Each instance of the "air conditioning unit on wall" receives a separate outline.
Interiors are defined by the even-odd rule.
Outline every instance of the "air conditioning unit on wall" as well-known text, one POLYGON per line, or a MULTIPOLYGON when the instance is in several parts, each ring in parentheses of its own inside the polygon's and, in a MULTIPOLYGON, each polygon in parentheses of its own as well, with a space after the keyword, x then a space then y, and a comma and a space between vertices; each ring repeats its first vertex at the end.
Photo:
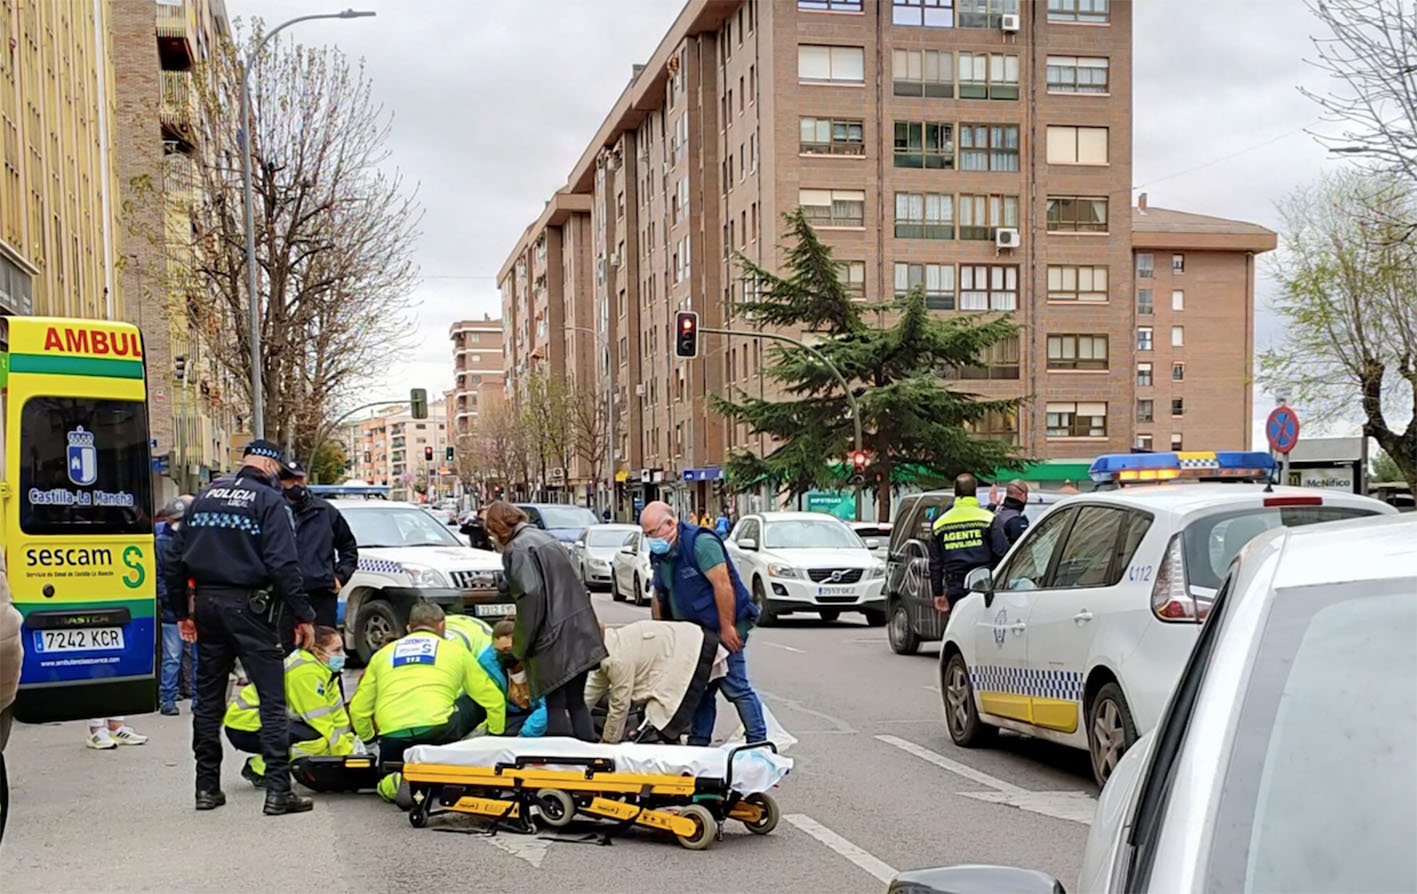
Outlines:
POLYGON ((998 228, 995 233, 996 248, 1003 249, 1018 249, 1021 245, 1021 241, 1020 230, 1012 228, 998 228))
POLYGON ((1003 14, 1001 17, 1001 31, 1008 33, 1017 33, 1020 29, 1020 14, 1003 14))

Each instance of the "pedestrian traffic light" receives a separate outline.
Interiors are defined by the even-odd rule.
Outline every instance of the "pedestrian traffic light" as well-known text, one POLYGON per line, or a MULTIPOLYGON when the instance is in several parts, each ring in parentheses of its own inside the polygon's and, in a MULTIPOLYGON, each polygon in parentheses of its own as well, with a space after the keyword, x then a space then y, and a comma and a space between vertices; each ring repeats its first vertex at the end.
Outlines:
POLYGON ((690 311, 677 312, 676 325, 675 352, 677 357, 684 358, 694 358, 698 356, 698 316, 696 312, 690 311))
POLYGON ((426 389, 422 388, 412 388, 410 394, 411 414, 414 419, 424 419, 428 418, 428 402, 426 389))
POLYGON ((445 460, 450 463, 454 461, 455 455, 455 450, 454 446, 450 445, 445 448, 445 460))
POLYGON ((424 450, 425 460, 429 462, 433 460, 433 446, 425 446, 424 450))

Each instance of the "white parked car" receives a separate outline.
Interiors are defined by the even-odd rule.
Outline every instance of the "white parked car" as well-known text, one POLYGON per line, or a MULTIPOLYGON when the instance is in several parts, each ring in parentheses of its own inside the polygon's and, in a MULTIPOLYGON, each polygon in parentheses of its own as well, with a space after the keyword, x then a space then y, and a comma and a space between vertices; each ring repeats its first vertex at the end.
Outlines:
POLYGON ((636 605, 649 605, 653 596, 652 586, 653 574, 648 547, 648 538, 644 537, 638 526, 629 526, 630 532, 616 552, 612 560, 611 593, 615 601, 629 600, 636 605))
POLYGON ((360 548, 356 574, 344 584, 339 597, 339 620, 343 627, 347 648, 365 663, 390 634, 401 635, 405 629, 408 612, 415 601, 422 599, 438 603, 451 613, 466 613, 492 621, 515 613, 515 604, 501 592, 503 574, 501 557, 494 552, 474 549, 460 542, 454 531, 416 505, 379 499, 333 499, 329 500, 346 519, 360 548))
POLYGON ((734 528, 727 543, 731 559, 760 609, 759 626, 770 626, 779 616, 798 611, 814 611, 827 621, 836 621, 843 611, 862 612, 872 626, 886 623, 882 591, 886 566, 874 557, 849 526, 831 514, 808 512, 765 512, 743 517, 734 528))
MULTIPOLYGON (((1408 515, 1357 520, 1265 533, 1246 546, 1221 583, 1213 607, 1156 728, 1123 757, 1101 795, 1086 847, 1077 890, 1088 892, 1333 891, 1417 891, 1417 861, 1411 856, 1417 830, 1417 655, 1417 517, 1408 515)), ((904 872, 892 883, 891 892, 972 894, 999 891, 1050 894, 1063 890, 1058 881, 1031 870, 976 865, 904 872)))
POLYGON ((612 578, 611 563, 628 536, 640 530, 638 526, 625 524, 600 524, 585 528, 572 547, 573 559, 587 588, 598 587, 610 587, 612 578))
POLYGON ((955 605, 944 634, 939 670, 947 727, 956 745, 983 745, 1001 727, 1091 751, 1094 774, 1101 784, 1139 735, 1153 728, 1200 630, 1231 560, 1252 539, 1266 530, 1396 512, 1392 507, 1367 497, 1330 491, 1239 483, 1198 483, 1132 487, 1075 496, 1050 508, 1027 531, 993 572, 978 568, 965 582, 972 591, 955 605))
POLYGON ((888 545, 891 538, 892 526, 891 522, 857 521, 846 522, 862 541, 865 546, 873 556, 884 561, 888 553, 888 545))

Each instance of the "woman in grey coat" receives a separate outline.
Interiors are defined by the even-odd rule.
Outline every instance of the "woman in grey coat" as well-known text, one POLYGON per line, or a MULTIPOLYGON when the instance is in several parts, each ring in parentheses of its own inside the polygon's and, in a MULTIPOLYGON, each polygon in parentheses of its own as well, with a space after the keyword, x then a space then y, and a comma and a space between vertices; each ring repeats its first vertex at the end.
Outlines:
POLYGON ((552 536, 527 523, 527 517, 511 503, 498 502, 489 507, 486 519, 487 534, 502 552, 507 589, 518 605, 512 653, 526 665, 530 699, 544 698, 547 710, 547 736, 572 736, 590 742, 596 738, 584 695, 587 676, 607 655, 600 628, 586 590, 564 547, 552 536))

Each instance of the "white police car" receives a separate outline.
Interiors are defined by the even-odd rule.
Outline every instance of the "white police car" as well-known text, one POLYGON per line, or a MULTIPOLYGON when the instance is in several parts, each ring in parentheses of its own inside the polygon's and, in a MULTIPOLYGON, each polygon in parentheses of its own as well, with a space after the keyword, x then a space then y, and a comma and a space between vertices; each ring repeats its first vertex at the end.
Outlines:
POLYGON ((358 571, 345 583, 340 593, 339 616, 348 649, 365 663, 390 635, 403 633, 412 603, 421 599, 441 604, 446 611, 465 613, 493 621, 515 613, 515 604, 501 592, 502 558, 494 552, 466 547, 451 529, 414 504, 375 499, 341 498, 337 491, 329 501, 341 512, 354 534, 359 547, 358 571))
POLYGON ((956 745, 983 745, 1001 727, 1089 750, 1098 783, 1104 781, 1128 747, 1154 725, 1188 655, 1230 561, 1249 540, 1265 530, 1395 512, 1392 507, 1367 497, 1324 490, 1265 486, 1274 461, 1265 453, 1229 452, 1101 456, 1093 465, 1092 479, 1105 484, 1152 483, 1080 495, 1053 506, 1034 523, 992 573, 980 568, 966 579, 971 592, 951 611, 941 650, 939 672, 947 726, 956 745), (1174 479, 1197 479, 1195 483, 1153 484, 1174 479))

